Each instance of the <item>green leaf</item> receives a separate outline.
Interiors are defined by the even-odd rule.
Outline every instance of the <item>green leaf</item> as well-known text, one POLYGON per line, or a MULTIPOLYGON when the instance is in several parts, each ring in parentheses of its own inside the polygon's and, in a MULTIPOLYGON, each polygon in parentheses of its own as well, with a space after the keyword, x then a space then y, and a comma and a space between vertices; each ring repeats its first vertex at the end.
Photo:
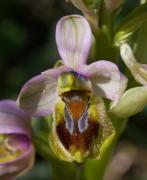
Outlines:
POLYGON ((138 87, 132 88, 126 91, 122 96, 120 100, 117 105, 110 110, 110 112, 117 116, 117 117, 122 118, 127 118, 136 114, 143 110, 143 109, 147 103, 147 87, 145 86, 141 86, 143 87, 138 87))
POLYGON ((114 39, 116 45, 117 44, 118 44, 127 40, 131 34, 137 30, 137 29, 141 27, 142 24, 146 21, 147 21, 147 3, 146 3, 144 4, 143 4, 134 9, 128 16, 124 18, 124 19, 118 28, 117 28, 114 39))
POLYGON ((46 156, 46 158, 50 158, 55 156, 54 155, 51 150, 49 146, 49 134, 51 129, 51 125, 52 121, 51 116, 44 118, 39 118, 33 119, 32 123, 33 131, 33 141, 35 145, 36 149, 39 154, 42 154, 46 156))
POLYGON ((147 37, 147 21, 146 21, 137 32, 133 35, 132 42, 132 43, 134 46, 133 48, 135 56, 139 63, 143 63, 146 64, 147 62, 147 40, 146 42, 145 37, 147 37))

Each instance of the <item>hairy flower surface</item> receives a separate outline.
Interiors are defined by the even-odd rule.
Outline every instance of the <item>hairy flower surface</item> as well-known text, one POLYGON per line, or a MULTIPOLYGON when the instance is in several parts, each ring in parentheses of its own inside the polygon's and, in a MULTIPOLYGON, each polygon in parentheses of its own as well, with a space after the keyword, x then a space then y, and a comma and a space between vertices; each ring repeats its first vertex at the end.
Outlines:
POLYGON ((12 179, 24 173, 30 169, 33 165, 34 159, 34 150, 33 146, 31 142, 30 118, 24 111, 19 109, 14 101, 6 100, 4 101, 0 101, 0 179, 7 180, 12 179))
POLYGON ((56 155, 60 157, 61 159, 69 161, 74 161, 82 162, 87 157, 99 158, 103 148, 106 147, 106 142, 114 136, 114 131, 113 126, 106 112, 102 97, 113 101, 113 106, 115 106, 126 87, 127 81, 124 75, 123 76, 116 65, 108 61, 103 60, 95 62, 87 66, 86 63, 91 45, 92 35, 90 27, 87 21, 84 17, 77 15, 72 15, 70 16, 66 16, 59 20, 56 29, 56 40, 59 53, 62 59, 62 65, 58 67, 43 72, 26 83, 22 89, 18 98, 18 103, 21 108, 23 108, 35 116, 46 116, 53 112, 53 121, 52 132, 50 136, 50 144, 56 155))

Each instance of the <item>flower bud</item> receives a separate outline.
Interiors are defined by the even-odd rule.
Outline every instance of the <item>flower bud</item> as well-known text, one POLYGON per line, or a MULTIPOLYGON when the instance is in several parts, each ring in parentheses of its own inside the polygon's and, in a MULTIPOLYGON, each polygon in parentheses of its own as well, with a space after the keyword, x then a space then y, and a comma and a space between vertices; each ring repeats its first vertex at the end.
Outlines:
POLYGON ((147 64, 142 64, 138 62, 137 61, 130 46, 126 43, 125 43, 121 45, 121 53, 120 51, 122 59, 126 65, 129 69, 133 76, 136 81, 141 84, 146 86, 147 84, 147 64))

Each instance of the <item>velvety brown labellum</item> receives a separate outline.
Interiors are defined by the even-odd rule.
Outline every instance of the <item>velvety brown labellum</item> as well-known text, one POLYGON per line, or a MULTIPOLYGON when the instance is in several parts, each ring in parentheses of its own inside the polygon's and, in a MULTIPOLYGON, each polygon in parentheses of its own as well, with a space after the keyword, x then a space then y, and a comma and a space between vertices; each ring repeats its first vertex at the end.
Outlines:
POLYGON ((90 145, 94 139, 98 136, 99 125, 98 122, 90 118, 88 114, 88 110, 90 97, 87 95, 85 91, 75 90, 67 92, 66 92, 62 94, 62 99, 65 103, 64 114, 65 114, 63 118, 59 123, 57 126, 57 133, 61 141, 65 148, 69 150, 74 152, 76 151, 80 151, 84 152, 88 150, 90 145))

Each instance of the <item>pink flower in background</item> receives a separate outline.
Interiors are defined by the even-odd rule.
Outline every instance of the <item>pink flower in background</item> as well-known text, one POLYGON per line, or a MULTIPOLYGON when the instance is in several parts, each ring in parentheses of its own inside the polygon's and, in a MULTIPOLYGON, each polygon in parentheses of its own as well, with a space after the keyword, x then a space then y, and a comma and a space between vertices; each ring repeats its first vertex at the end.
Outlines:
POLYGON ((0 179, 7 180, 12 179, 26 172, 33 166, 34 162, 34 148, 31 141, 31 133, 30 118, 24 111, 19 109, 14 101, 6 100, 2 101, 0 101, 0 179))

